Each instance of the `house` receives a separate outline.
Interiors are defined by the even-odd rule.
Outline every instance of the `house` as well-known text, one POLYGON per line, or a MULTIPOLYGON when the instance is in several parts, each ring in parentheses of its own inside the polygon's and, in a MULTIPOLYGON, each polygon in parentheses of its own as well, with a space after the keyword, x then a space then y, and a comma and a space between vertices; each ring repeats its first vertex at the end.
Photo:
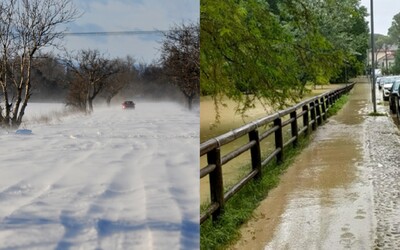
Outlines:
POLYGON ((388 51, 388 52, 380 57, 378 57, 377 62, 378 68, 384 69, 388 69, 395 65, 395 51, 388 51))
MULTIPOLYGON (((391 45, 387 47, 382 49, 376 49, 375 54, 375 61, 378 69, 388 69, 392 67, 394 65, 395 61, 395 55, 398 48, 398 46, 396 45, 391 45)), ((368 54, 368 65, 372 64, 371 63, 371 52, 369 49, 368 54)))

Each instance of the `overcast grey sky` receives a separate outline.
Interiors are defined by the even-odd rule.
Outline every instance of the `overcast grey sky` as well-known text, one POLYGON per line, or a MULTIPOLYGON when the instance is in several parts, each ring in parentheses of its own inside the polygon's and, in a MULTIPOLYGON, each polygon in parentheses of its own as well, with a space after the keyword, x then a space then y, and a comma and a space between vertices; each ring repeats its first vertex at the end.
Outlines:
MULTIPOLYGON (((200 9, 200 0, 74 0, 75 6, 84 13, 80 18, 68 25, 69 32, 105 32, 138 31, 167 30, 175 24, 180 24, 183 22, 195 22, 199 21, 200 9)), ((83 36, 65 36, 64 46, 69 50, 77 50, 91 48, 96 48, 112 57, 123 57, 130 55, 140 62, 150 63, 154 60, 159 58, 158 48, 163 37, 163 35, 157 34, 135 35, 111 35, 105 36, 101 35, 83 36)))
MULTIPOLYGON (((374 18, 374 33, 382 34, 387 35, 388 30, 391 26, 393 17, 400 12, 400 0, 373 0, 374 18)), ((370 4, 371 0, 361 0, 361 4, 368 8, 368 13, 370 13, 370 4)), ((367 19, 368 23, 370 23, 370 15, 367 19)))

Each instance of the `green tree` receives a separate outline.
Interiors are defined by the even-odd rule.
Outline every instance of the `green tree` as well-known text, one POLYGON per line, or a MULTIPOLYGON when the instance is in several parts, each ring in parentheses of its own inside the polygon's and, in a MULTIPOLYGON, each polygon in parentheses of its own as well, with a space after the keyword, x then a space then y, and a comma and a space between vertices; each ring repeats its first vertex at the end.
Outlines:
POLYGON ((304 70, 302 71, 307 73, 307 79, 319 85, 318 78, 323 79, 327 82, 345 73, 350 68, 350 72, 361 73, 364 67, 365 62, 368 37, 368 26, 364 19, 367 14, 366 9, 360 6, 358 0, 335 1, 327 0, 323 1, 315 0, 301 1, 287 0, 282 2, 281 7, 281 19, 291 24, 294 35, 298 39, 297 44, 303 44, 303 48, 298 49, 299 57, 304 57, 305 51, 313 51, 306 54, 307 58, 311 58, 311 60, 304 60, 308 63, 304 65, 304 70))
POLYGON ((393 17, 391 26, 388 31, 388 35, 392 41, 393 43, 398 44, 400 43, 400 12, 393 17))
POLYGON ((400 53, 396 53, 395 56, 395 63, 392 68, 391 70, 393 74, 400 74, 400 53))
POLYGON ((296 97, 299 84, 297 77, 296 59, 285 41, 293 39, 285 28, 281 26, 278 19, 269 10, 266 2, 254 0, 244 1, 219 1, 203 0, 201 4, 201 53, 200 57, 201 77, 201 93, 213 96, 217 104, 221 97, 226 96, 234 100, 239 104, 238 110, 243 111, 252 106, 255 99, 260 99, 273 105, 282 104, 289 98, 296 97))
POLYGON ((290 29, 291 34, 294 38, 294 42, 290 45, 299 61, 298 65, 300 73, 299 78, 304 89, 306 84, 310 82, 318 84, 328 83, 330 77, 336 69, 335 63, 339 60, 338 58, 340 55, 339 51, 335 50, 333 44, 329 42, 328 38, 322 34, 322 26, 318 10, 321 10, 320 2, 310 1, 296 1, 288 0, 281 3, 280 8, 280 13, 281 23, 286 24, 290 29))
POLYGON ((360 6, 358 0, 335 1, 331 0, 257 0, 241 1, 235 0, 219 1, 203 0, 201 4, 201 53, 200 57, 201 77, 201 94, 213 96, 216 104, 220 101, 222 96, 226 96, 238 102, 238 111, 244 111, 254 105, 254 100, 259 99, 272 106, 283 106, 291 99, 297 99, 303 95, 307 83, 322 84, 336 78, 345 72, 361 72, 365 60, 368 37, 368 28, 364 18, 366 14, 366 8, 360 6))
MULTIPOLYGON (((391 43, 392 44, 400 45, 400 13, 399 13, 395 15, 392 20, 392 24, 388 31, 388 39, 391 43)), ((400 53, 396 53, 395 60, 395 64, 392 69, 392 73, 395 74, 400 74, 400 53)))

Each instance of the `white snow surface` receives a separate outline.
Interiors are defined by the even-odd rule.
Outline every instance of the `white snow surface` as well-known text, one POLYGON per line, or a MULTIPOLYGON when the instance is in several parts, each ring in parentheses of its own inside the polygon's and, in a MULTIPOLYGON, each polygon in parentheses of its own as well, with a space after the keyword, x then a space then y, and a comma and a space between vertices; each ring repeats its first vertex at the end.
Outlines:
MULTIPOLYGON (((177 104, 164 102, 143 102, 137 104, 135 110, 123 110, 121 106, 105 107, 96 107, 91 115, 72 115, 42 123, 27 122, 21 128, 33 130, 31 135, 17 135, 14 130, 0 130, 0 249, 184 249, 199 249, 199 111, 190 112, 177 104)), ((48 112, 52 109, 61 109, 61 105, 47 104, 48 109, 43 108, 43 104, 28 104, 27 115, 48 112)))

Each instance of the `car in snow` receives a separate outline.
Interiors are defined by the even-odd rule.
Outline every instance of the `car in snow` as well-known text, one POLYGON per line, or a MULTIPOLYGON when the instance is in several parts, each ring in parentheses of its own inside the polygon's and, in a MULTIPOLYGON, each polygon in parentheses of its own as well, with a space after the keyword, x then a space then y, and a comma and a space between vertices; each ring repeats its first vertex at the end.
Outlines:
POLYGON ((122 104, 122 108, 125 109, 135 109, 135 103, 132 101, 124 101, 122 104))

